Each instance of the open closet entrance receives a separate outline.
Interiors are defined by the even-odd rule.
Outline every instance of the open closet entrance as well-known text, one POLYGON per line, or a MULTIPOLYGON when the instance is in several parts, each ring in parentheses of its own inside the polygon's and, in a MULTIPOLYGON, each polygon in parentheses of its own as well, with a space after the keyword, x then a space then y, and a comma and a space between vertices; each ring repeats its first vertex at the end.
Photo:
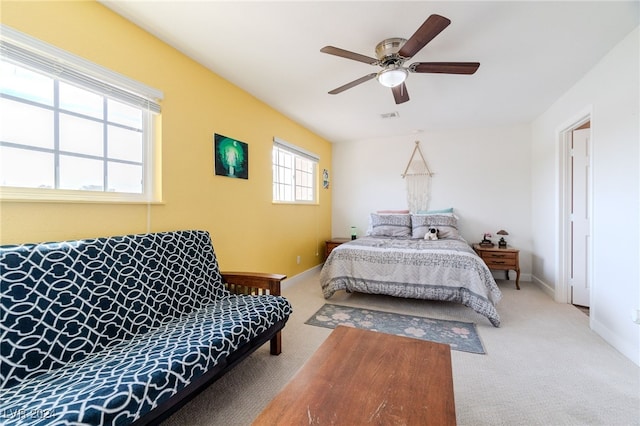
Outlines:
POLYGON ((586 313, 591 305, 590 295, 591 273, 591 195, 592 188, 591 177, 591 124, 590 117, 585 117, 562 133, 563 150, 564 154, 562 191, 563 197, 562 230, 562 253, 563 265, 562 284, 560 290, 564 293, 564 297, 556 297, 563 301, 581 307, 586 313))

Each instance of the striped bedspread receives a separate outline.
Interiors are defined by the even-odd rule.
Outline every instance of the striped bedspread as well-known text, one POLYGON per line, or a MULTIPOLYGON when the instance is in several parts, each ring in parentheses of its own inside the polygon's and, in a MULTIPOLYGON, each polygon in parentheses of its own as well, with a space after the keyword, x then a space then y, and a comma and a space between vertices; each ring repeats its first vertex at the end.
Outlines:
POLYGON ((443 239, 432 241, 421 239, 378 237, 363 237, 336 247, 328 257, 322 269, 320 279, 324 297, 328 299, 337 291, 342 290, 365 293, 390 295, 398 297, 446 301, 461 303, 487 318, 497 328, 500 324, 500 318, 495 306, 502 296, 491 273, 485 264, 475 253, 466 241, 455 239, 443 239))

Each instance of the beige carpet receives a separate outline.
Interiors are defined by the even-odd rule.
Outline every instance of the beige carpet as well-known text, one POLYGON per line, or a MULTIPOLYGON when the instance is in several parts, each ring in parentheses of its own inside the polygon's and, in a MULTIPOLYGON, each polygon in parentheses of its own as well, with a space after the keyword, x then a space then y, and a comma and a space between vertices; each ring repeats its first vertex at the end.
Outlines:
MULTIPOLYGON (((327 302, 422 316, 475 322, 487 353, 483 355, 452 351, 454 386, 457 422, 462 425, 640 425, 640 369, 589 329, 587 316, 571 305, 557 304, 532 283, 521 281, 521 291, 516 291, 512 282, 498 281, 504 296, 498 307, 502 322, 501 328, 495 328, 484 318, 464 306, 450 303, 398 299, 384 296, 338 293, 327 302)), ((267 344, 214 384, 166 421, 165 425, 248 425, 303 364, 332 330, 303 324, 307 319, 325 303, 320 290, 318 272, 313 271, 285 286, 283 292, 293 304, 294 312, 283 332, 283 354, 270 357, 267 344)))

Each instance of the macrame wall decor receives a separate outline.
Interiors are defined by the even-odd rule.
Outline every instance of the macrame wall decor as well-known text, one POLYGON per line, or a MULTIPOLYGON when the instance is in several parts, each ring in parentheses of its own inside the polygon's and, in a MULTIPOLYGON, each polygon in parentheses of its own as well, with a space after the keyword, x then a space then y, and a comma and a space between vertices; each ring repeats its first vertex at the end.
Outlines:
POLYGON ((401 176, 406 180, 407 200, 409 209, 412 213, 416 213, 421 210, 427 210, 430 195, 431 179, 433 175, 428 166, 420 147, 420 141, 415 141, 415 147, 404 172, 401 176))

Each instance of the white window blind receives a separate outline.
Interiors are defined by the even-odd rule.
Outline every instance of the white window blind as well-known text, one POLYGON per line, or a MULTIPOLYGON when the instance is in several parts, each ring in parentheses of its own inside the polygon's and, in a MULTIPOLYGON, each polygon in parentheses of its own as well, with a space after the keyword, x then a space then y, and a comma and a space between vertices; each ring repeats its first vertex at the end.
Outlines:
POLYGON ((3 59, 26 66, 46 74, 100 93, 108 94, 112 98, 133 105, 150 109, 154 113, 160 113, 160 102, 163 97, 162 92, 115 72, 8 27, 0 24, 0 53, 3 59))
POLYGON ((311 161, 318 162, 321 158, 316 154, 306 150, 293 144, 291 144, 278 138, 274 137, 273 141, 274 147, 279 147, 311 161))

